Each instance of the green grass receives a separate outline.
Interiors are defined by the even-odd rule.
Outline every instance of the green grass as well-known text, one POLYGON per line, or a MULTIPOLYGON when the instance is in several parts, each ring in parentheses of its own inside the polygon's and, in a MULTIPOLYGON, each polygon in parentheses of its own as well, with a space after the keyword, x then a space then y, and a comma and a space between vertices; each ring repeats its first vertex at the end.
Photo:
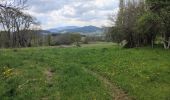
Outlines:
POLYGON ((170 100, 170 50, 145 48, 127 49, 123 49, 111 43, 99 43, 95 44, 84 45, 80 48, 75 47, 67 48, 53 48, 43 47, 39 48, 11 49, 4 49, 0 50, 0 67, 1 71, 0 78, 0 99, 5 100, 38 100, 42 99, 55 100, 110 100, 113 98, 109 94, 109 89, 105 87, 105 84, 94 76, 90 74, 83 70, 84 67, 95 72, 111 81, 128 93, 129 96, 137 100, 170 100), (4 67, 8 68, 6 70, 11 69, 12 70, 7 78, 3 73, 5 71, 4 67), (49 72, 53 76, 48 76, 45 72, 49 72))

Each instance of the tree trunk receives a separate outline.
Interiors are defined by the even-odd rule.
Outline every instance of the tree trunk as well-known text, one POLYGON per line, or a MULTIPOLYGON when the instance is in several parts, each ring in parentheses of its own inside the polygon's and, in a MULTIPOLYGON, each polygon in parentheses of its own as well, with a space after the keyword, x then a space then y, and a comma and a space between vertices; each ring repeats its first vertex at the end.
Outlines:
POLYGON ((167 47, 169 50, 170 46, 170 36, 168 42, 168 47, 167 47))
POLYGON ((169 49, 170 45, 170 38, 166 36, 164 38, 164 47, 165 49, 169 49))

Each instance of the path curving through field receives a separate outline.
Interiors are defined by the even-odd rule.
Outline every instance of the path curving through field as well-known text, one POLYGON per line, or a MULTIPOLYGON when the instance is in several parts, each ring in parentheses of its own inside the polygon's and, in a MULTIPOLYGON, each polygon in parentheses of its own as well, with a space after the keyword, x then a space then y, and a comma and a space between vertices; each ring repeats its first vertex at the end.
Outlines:
POLYGON ((103 76, 98 74, 98 73, 95 72, 86 68, 83 68, 84 71, 90 74, 95 77, 101 81, 102 81, 105 86, 105 87, 109 89, 109 93, 112 97, 113 99, 111 100, 132 100, 123 90, 119 88, 113 83, 109 80, 103 76))

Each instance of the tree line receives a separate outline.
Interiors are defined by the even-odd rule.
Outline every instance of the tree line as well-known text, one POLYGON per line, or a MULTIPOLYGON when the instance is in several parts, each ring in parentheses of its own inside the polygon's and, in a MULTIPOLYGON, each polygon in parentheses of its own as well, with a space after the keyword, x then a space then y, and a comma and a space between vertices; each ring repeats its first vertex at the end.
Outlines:
POLYGON ((145 46, 149 45, 153 47, 157 43, 162 44, 162 45, 165 49, 169 49, 170 47, 170 1, 168 0, 120 0, 118 16, 111 15, 109 18, 111 22, 115 23, 112 27, 108 28, 107 33, 107 37, 111 38, 112 40, 113 41, 121 44, 123 40, 124 42, 125 40, 124 47, 127 48, 131 48, 145 46))
POLYGON ((36 21, 32 16, 28 14, 23 12, 27 6, 26 2, 28 1, 26 0, 1 0, 0 3, 0 47, 8 48, 13 47, 28 47, 32 45, 38 44, 40 40, 38 39, 40 38, 37 29, 38 31, 38 25, 39 25, 36 21))

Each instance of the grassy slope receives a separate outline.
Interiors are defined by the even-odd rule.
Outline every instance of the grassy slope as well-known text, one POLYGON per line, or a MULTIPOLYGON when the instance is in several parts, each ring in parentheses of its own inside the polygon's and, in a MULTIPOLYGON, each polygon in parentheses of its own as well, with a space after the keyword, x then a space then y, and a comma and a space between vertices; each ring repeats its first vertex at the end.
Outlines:
MULTIPOLYGON (((91 100, 95 99, 100 100, 110 100, 111 96, 109 95, 108 90, 102 82, 95 77, 82 70, 83 67, 98 73, 113 82, 117 84, 123 89, 132 97, 138 100, 170 100, 170 62, 170 51, 159 49, 151 49, 147 48, 135 49, 122 49, 113 45, 109 43, 110 44, 106 44, 86 45, 81 48, 33 48, 14 50, 0 50, 0 68, 5 67, 14 68, 12 72, 13 75, 7 78, 0 80, 0 98, 7 99, 13 98, 17 100, 22 98, 35 100, 38 99, 45 99, 78 100, 91 100), (51 76, 46 75, 46 71, 50 72, 51 76)), ((0 76, 1 78, 4 76, 0 76)))

